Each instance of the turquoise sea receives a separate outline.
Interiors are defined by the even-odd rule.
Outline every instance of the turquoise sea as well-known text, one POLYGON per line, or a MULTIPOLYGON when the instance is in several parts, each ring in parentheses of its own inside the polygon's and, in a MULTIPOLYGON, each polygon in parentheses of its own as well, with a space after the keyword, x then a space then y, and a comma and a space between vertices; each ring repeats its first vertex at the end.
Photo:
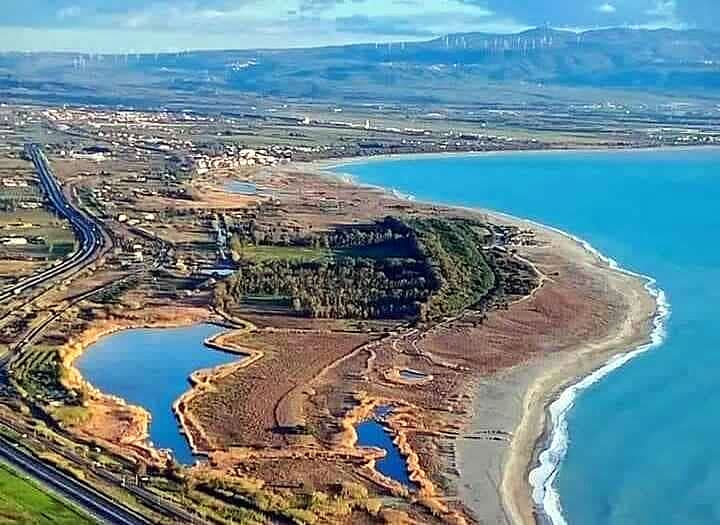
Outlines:
POLYGON ((553 522, 586 525, 720 524, 720 455, 716 446, 720 432, 720 332, 718 322, 720 297, 720 149, 619 152, 549 152, 396 159, 344 165, 334 170, 353 175, 361 182, 390 188, 423 200, 494 209, 547 224, 579 236, 629 270, 652 276, 666 293, 672 309, 663 344, 636 357, 582 392, 560 424, 567 425, 567 446, 553 451, 562 459, 551 489, 559 494, 560 508, 543 500, 553 522))

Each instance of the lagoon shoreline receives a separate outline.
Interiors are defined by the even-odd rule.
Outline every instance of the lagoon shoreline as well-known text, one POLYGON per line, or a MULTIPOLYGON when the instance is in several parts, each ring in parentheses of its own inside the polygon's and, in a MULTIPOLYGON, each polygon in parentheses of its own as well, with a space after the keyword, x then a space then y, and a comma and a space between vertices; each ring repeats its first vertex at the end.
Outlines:
MULTIPOLYGON (((155 446, 150 444, 150 423, 153 416, 146 407, 131 403, 119 395, 103 391, 95 386, 79 369, 76 362, 84 353, 100 340, 118 333, 141 329, 170 329, 185 328, 201 324, 215 324, 221 332, 203 342, 206 349, 237 355, 248 355, 230 347, 225 347, 214 343, 215 339, 233 331, 209 310, 194 308, 166 308, 152 311, 144 310, 134 313, 142 319, 127 318, 123 319, 107 320, 79 334, 65 346, 62 352, 61 366, 65 372, 65 383, 68 388, 88 392, 90 396, 89 411, 94 415, 100 407, 95 407, 95 403, 108 403, 112 406, 126 409, 136 429, 131 435, 123 435, 120 441, 100 435, 93 436, 103 441, 111 449, 130 447, 144 458, 159 465, 165 464, 167 456, 155 446)), ((206 453, 196 446, 191 419, 184 412, 184 401, 188 398, 194 396, 197 389, 204 388, 218 376, 224 374, 238 366, 245 365, 245 359, 207 369, 198 369, 188 377, 188 390, 174 402, 172 409, 180 430, 185 436, 194 455, 206 453)), ((80 434, 86 433, 84 428, 76 428, 72 430, 80 434)))

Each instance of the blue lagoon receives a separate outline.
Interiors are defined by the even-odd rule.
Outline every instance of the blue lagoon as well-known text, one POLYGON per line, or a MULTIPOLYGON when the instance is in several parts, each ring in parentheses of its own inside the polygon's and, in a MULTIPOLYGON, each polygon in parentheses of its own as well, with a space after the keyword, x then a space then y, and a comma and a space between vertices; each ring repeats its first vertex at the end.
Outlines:
POLYGON ((125 330, 103 338, 91 346, 76 360, 75 365, 87 381, 104 393, 120 397, 130 403, 146 409, 151 415, 149 434, 154 447, 172 450, 176 461, 190 465, 194 460, 193 453, 173 411, 174 402, 190 389, 189 376, 197 370, 215 367, 237 361, 243 357, 207 348, 204 344, 205 340, 223 331, 219 326, 208 324, 201 324, 181 328, 159 329, 137 329, 125 330))

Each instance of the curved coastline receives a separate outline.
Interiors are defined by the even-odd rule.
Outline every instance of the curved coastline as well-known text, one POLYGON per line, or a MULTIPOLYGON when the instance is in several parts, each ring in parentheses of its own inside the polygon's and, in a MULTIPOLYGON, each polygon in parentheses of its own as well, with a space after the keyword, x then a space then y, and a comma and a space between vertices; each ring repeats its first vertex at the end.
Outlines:
POLYGON ((538 224, 533 221, 525 221, 545 228, 567 237, 581 245, 587 251, 607 264, 610 269, 645 281, 645 288, 651 297, 655 298, 656 308, 648 343, 627 350, 612 357, 603 365, 579 380, 564 388, 546 408, 547 415, 546 438, 536 447, 537 465, 528 472, 528 480, 532 489, 532 499, 552 525, 568 525, 563 512, 559 493, 554 483, 561 464, 566 455, 569 438, 567 423, 567 416, 581 393, 636 357, 654 348, 661 346, 666 337, 666 325, 671 312, 671 307, 664 291, 657 287, 657 282, 653 277, 624 268, 615 260, 601 253, 588 242, 572 234, 556 228, 538 224))
POLYGON ((574 146, 565 148, 557 147, 531 149, 471 151, 460 151, 413 153, 391 153, 361 157, 342 157, 335 159, 312 161, 299 164, 312 166, 321 171, 330 173, 334 170, 350 165, 380 162, 426 160, 448 158, 469 158, 488 157, 504 155, 541 155, 583 153, 599 153, 634 152, 638 153, 647 152, 713 150, 720 150, 720 145, 685 145, 671 146, 665 145, 656 147, 646 146, 637 147, 629 146, 619 146, 615 147, 603 146, 590 146, 584 147, 574 146))
MULTIPOLYGON (((657 282, 653 277, 623 268, 617 261, 603 254, 584 239, 563 230, 528 219, 518 217, 498 211, 467 207, 433 201, 416 201, 413 195, 407 195, 408 199, 422 204, 461 209, 476 213, 483 213, 513 222, 526 224, 561 236, 582 247, 584 251, 600 261, 610 270, 644 281, 644 289, 655 301, 655 311, 642 344, 616 345, 608 358, 581 374, 563 377, 548 388, 540 376, 527 388, 522 417, 518 427, 518 434, 524 425, 534 423, 526 421, 530 411, 531 397, 543 393, 551 396, 543 405, 543 416, 541 428, 533 427, 538 436, 530 453, 530 460, 521 465, 512 464, 518 460, 516 452, 511 445, 508 457, 503 463, 503 478, 498 489, 506 514, 516 523, 528 522, 525 517, 538 513, 543 522, 548 522, 554 525, 568 525, 563 513, 559 494, 554 484, 560 466, 565 456, 569 439, 566 417, 581 393, 636 357, 663 344, 666 334, 666 323, 672 311, 664 291, 657 287, 657 282), (535 508, 526 508, 524 502, 516 501, 512 489, 507 486, 508 471, 513 471, 521 469, 522 476, 530 488, 530 501, 535 508)), ((339 176, 350 183, 382 191, 397 198, 397 191, 387 187, 363 183, 351 175, 342 173, 339 169, 350 164, 449 157, 474 157, 504 154, 543 154, 596 151, 611 153, 618 151, 658 151, 672 149, 696 149, 691 147, 679 148, 609 148, 531 150, 465 153, 442 153, 407 155, 390 155, 367 158, 343 159, 336 163, 318 164, 314 166, 322 173, 333 176, 339 176)))

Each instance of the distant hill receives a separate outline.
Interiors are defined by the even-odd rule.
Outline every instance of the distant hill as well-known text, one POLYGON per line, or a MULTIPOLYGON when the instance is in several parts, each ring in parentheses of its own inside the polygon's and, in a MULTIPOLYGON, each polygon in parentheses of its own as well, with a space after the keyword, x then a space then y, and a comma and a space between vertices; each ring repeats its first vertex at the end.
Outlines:
POLYGON ((201 51, 159 55, 99 56, 60 54, 5 54, 0 57, 0 93, 54 93, 56 97, 70 96, 101 100, 148 95, 151 89, 187 96, 237 92, 264 96, 331 100, 450 104, 469 101, 532 97, 565 98, 576 101, 601 96, 606 90, 711 98, 720 97, 720 33, 703 31, 608 29, 579 33, 542 28, 511 35, 475 33, 457 34, 424 42, 341 46, 306 49, 234 51, 201 51))

